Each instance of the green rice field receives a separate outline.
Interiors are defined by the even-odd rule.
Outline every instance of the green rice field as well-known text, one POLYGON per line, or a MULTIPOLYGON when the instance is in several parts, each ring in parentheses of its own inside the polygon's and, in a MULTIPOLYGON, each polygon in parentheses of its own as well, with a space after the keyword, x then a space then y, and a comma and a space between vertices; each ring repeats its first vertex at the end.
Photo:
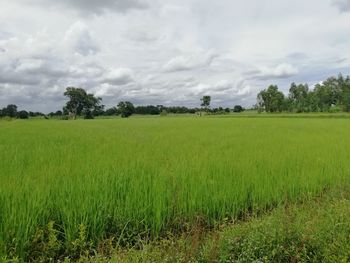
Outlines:
POLYGON ((52 253, 66 254, 80 246, 79 240, 92 248, 97 247, 102 241, 112 238, 119 245, 126 246, 140 240, 155 240, 169 232, 180 233, 200 221, 208 227, 213 227, 219 222, 243 218, 248 214, 263 212, 279 206, 287 202, 295 202, 313 197, 328 189, 332 189, 350 183, 350 118, 306 118, 162 117, 106 119, 67 121, 54 120, 0 121, 0 256, 25 258, 45 243, 61 243, 55 251, 53 244, 52 253), (49 223, 52 235, 44 233, 49 223))

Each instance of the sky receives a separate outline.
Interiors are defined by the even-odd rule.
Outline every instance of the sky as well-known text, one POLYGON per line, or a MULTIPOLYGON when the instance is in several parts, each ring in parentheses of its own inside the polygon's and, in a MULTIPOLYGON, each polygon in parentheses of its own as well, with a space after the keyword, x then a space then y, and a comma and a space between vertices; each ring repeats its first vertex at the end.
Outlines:
POLYGON ((70 86, 81 87, 101 98, 107 107, 115 106, 120 100, 128 100, 137 105, 159 104, 198 107, 202 95, 212 96, 212 106, 232 107, 237 104, 249 107, 256 103, 257 93, 271 84, 277 84, 281 90, 287 94, 291 82, 307 83, 311 86, 339 73, 350 75, 350 0, 244 0, 79 0, 0 0, 0 107, 15 103, 21 109, 46 112, 60 110, 66 101, 63 95, 65 88, 70 86))

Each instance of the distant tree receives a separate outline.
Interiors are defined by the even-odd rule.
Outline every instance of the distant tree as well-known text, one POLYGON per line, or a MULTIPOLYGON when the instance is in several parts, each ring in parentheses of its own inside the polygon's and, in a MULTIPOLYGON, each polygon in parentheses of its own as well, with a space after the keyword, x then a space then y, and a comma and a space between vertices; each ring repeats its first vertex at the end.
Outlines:
POLYGON ((93 110, 97 110, 101 107, 100 102, 101 104, 102 99, 98 97, 96 97, 92 94, 87 94, 85 90, 81 88, 69 87, 68 87, 65 92, 64 94, 69 100, 64 108, 64 110, 73 116, 73 119, 76 119, 76 116, 82 114, 84 115, 84 118, 93 118, 92 112, 93 110))
POLYGON ((341 106, 342 110, 346 112, 350 112, 350 76, 344 77, 340 74, 339 73, 337 80, 337 82, 339 86, 340 95, 339 102, 338 104, 341 106))
POLYGON ((308 84, 298 84, 292 83, 290 88, 288 97, 284 99, 282 104, 283 93, 279 92, 277 86, 271 86, 266 90, 261 91, 258 95, 257 109, 260 111, 264 110, 268 112, 274 112, 282 110, 292 112, 337 112, 341 111, 350 112, 350 76, 344 77, 341 73, 336 77, 330 77, 320 83, 315 85, 314 90, 309 90, 308 84))
POLYGON ((10 105, 6 105, 8 106, 2 109, 2 114, 3 116, 7 116, 13 118, 15 118, 17 115, 17 106, 13 104, 8 104, 10 105))
POLYGON ((224 109, 221 107, 217 107, 219 108, 212 108, 210 112, 214 114, 223 114, 224 113, 224 109))
POLYGON ((29 117, 29 113, 27 111, 23 110, 21 112, 20 110, 17 114, 17 117, 20 119, 28 119, 29 117))
POLYGON ((133 114, 135 110, 134 106, 131 102, 127 101, 121 101, 117 106, 118 111, 121 115, 122 118, 127 118, 133 114))
POLYGON ((114 107, 106 109, 105 113, 103 113, 107 116, 111 116, 119 114, 118 113, 118 111, 116 107, 114 107))
POLYGON ((350 88, 349 86, 349 90, 345 91, 342 96, 342 103, 343 111, 348 112, 350 112, 350 88))
POLYGON ((321 111, 320 106, 319 99, 315 91, 309 91, 307 100, 308 104, 308 108, 310 112, 317 112, 321 111))
POLYGON ((135 107, 135 114, 150 115, 159 115, 161 111, 161 108, 156 106, 150 105, 146 106, 139 106, 135 107))
POLYGON ((260 92, 257 97, 258 101, 259 111, 264 110, 267 112, 281 112, 284 108, 284 94, 278 90, 278 86, 274 85, 270 85, 267 89, 260 92))
POLYGON ((240 105, 235 105, 233 109, 233 112, 238 113, 245 111, 244 110, 244 108, 240 105))
POLYGON ((55 112, 55 115, 58 116, 62 116, 63 114, 63 112, 59 110, 55 112))
POLYGON ((299 113, 302 112, 306 112, 309 111, 308 95, 309 89, 308 84, 303 85, 303 84, 296 85, 293 81, 289 90, 289 95, 288 104, 289 102, 288 109, 292 108, 294 110, 291 110, 299 113))
POLYGON ((203 107, 206 112, 209 110, 211 101, 211 96, 203 96, 201 99, 201 107, 203 107))
POLYGON ((225 108, 225 112, 228 113, 232 112, 231 111, 230 108, 225 108))
POLYGON ((178 106, 172 106, 170 107, 163 107, 162 110, 166 110, 169 113, 180 114, 191 113, 193 114, 197 112, 198 111, 200 111, 200 109, 192 108, 183 107, 182 105, 182 107, 178 106))

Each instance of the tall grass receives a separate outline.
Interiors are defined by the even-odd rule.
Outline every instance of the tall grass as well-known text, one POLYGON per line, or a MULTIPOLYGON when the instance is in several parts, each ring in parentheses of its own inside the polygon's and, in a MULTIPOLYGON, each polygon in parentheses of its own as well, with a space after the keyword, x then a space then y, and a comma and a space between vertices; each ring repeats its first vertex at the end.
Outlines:
POLYGON ((246 118, 148 118, 82 121, 46 121, 42 120, 28 121, 0 122, 0 254, 8 254, 10 249, 23 258, 36 230, 54 221, 66 248, 77 238, 79 225, 87 226, 88 239, 97 242, 112 236, 131 241, 135 238, 156 237, 166 231, 181 231, 186 223, 190 225, 199 218, 211 226, 219 220, 241 216, 249 212, 267 209, 288 200, 293 201, 317 194, 325 188, 348 182, 350 177, 350 122, 346 119, 308 119, 266 118, 260 119, 246 118))

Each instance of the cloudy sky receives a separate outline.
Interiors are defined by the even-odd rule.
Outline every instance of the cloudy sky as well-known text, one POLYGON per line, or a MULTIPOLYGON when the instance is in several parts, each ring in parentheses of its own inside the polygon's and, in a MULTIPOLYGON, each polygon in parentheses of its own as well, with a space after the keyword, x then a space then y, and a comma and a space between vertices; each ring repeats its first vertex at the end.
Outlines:
POLYGON ((48 112, 61 109, 65 100, 62 94, 67 86, 82 87, 103 98, 103 103, 108 106, 116 105, 120 100, 129 100, 136 104, 153 104, 198 106, 200 97, 204 95, 212 95, 213 106, 254 105, 258 91, 270 84, 277 84, 286 93, 291 82, 306 82, 312 85, 338 73, 350 74, 350 0, 215 0, 6 0, 0 0, 0 107, 13 102, 23 109, 48 112))

